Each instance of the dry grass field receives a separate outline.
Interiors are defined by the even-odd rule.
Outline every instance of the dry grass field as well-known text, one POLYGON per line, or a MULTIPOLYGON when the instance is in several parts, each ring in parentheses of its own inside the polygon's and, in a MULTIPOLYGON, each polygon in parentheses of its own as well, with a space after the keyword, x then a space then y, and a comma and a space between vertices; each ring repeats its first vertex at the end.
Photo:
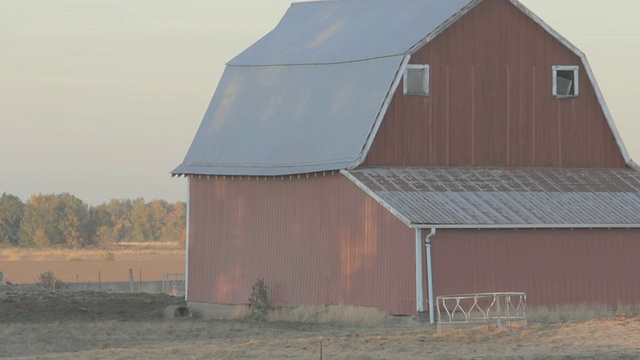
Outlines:
POLYGON ((185 267, 185 250, 173 244, 164 244, 160 243, 144 244, 126 243, 110 249, 92 249, 88 250, 74 249, 50 249, 44 250, 36 249, 8 248, 0 249, 0 271, 4 273, 5 280, 15 284, 32 284, 37 280, 38 275, 46 271, 53 271, 58 279, 70 284, 77 282, 83 283, 114 282, 123 282, 129 280, 129 269, 133 270, 136 281, 140 281, 140 274, 143 281, 160 281, 164 273, 184 273, 185 267))
MULTIPOLYGON (((133 294, 69 290, 52 292, 27 286, 0 286, 0 358, 15 359, 148 359, 362 359, 640 359, 640 316, 631 308, 603 309, 577 307, 529 312, 530 325, 507 332, 498 332, 485 327, 452 331, 440 335, 426 322, 408 317, 390 317, 371 309, 347 307, 314 307, 271 311, 266 322, 246 318, 248 308, 238 308, 235 321, 189 318, 163 319, 163 310, 170 304, 182 303, 182 299, 162 294, 133 294)), ((95 282, 99 270, 103 281, 126 281, 130 267, 136 275, 141 268, 146 280, 159 280, 164 272, 184 272, 184 250, 173 247, 135 244, 125 244, 117 248, 105 250, 63 250, 45 251, 18 249, 0 249, 0 268, 6 279, 18 284, 33 284, 40 273, 50 270, 65 282, 73 283, 79 273, 95 282), (112 259, 104 260, 107 252, 112 254, 112 259)))
POLYGON ((640 359, 640 316, 609 315, 603 318, 583 321, 533 322, 529 326, 508 332, 496 332, 485 327, 438 334, 426 323, 410 318, 387 317, 368 309, 340 308, 331 317, 327 311, 322 322, 314 321, 319 316, 317 308, 295 313, 275 312, 268 321, 247 320, 218 320, 187 318, 162 319, 163 307, 181 300, 164 295, 79 292, 20 292, 14 287, 0 291, 0 357, 12 359, 148 359, 362 359, 640 359))

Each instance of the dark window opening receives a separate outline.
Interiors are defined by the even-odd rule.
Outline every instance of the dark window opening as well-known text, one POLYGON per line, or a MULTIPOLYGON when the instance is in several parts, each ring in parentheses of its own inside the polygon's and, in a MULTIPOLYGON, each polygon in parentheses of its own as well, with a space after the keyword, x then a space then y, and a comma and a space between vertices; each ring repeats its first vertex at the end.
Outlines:
POLYGON ((571 96, 575 94, 574 77, 574 71, 560 70, 557 73, 557 91, 558 95, 565 96, 571 96))
POLYGON ((404 75, 403 79, 404 87, 403 85, 405 95, 411 95, 424 96, 429 95, 429 65, 407 65, 404 75))
POLYGON ((573 97, 578 96, 578 66, 554 66, 553 71, 553 95, 560 98, 565 97, 573 97))

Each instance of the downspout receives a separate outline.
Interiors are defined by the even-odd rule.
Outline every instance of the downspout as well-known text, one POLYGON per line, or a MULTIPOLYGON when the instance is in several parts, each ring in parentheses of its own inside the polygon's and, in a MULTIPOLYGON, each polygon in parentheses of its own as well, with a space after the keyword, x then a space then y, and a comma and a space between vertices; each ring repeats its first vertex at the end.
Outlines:
POLYGON ((436 233, 436 229, 435 227, 431 229, 431 231, 426 238, 426 246, 427 268, 428 286, 429 308, 429 320, 432 325, 435 323, 435 314, 434 299, 433 286, 432 267, 431 244, 431 239, 436 233))
POLYGON ((415 255, 416 257, 415 261, 416 271, 416 307, 418 315, 424 311, 424 299, 423 280, 422 243, 422 229, 417 227, 415 237, 415 255))
POLYGON ((187 178, 187 193, 186 212, 185 245, 186 249, 185 272, 185 283, 184 287, 185 295, 185 301, 189 300, 188 299, 188 295, 189 273, 189 237, 190 209, 190 188, 191 178, 189 175, 187 178))

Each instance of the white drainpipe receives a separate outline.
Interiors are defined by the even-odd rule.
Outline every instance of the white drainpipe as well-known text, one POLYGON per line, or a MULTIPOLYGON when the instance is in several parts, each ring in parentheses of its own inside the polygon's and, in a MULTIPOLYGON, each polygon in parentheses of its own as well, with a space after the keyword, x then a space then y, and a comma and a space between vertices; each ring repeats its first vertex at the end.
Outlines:
POLYGON ((431 244, 431 239, 436 233, 436 228, 432 228, 430 233, 426 236, 426 247, 427 267, 428 285, 429 307, 429 314, 430 324, 435 324, 435 314, 434 297, 433 288, 432 267, 431 244))
POLYGON ((187 190, 186 213, 186 245, 185 243, 186 249, 185 272, 184 282, 185 289, 185 301, 189 300, 188 299, 188 295, 189 273, 189 234, 190 212, 190 187, 191 177, 187 176, 187 190))
POLYGON ((416 302, 417 310, 418 314, 424 311, 424 302, 423 279, 422 252, 422 229, 417 228, 415 238, 415 253, 416 259, 415 263, 416 269, 416 302))

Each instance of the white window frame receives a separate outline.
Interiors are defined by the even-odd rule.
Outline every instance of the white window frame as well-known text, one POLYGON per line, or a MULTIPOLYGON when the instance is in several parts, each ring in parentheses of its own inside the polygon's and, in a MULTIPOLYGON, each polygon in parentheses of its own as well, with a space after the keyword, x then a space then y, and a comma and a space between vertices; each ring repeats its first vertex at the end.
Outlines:
POLYGON ((430 93, 430 69, 429 65, 425 64, 408 64, 405 69, 403 76, 403 94, 411 96, 428 96, 430 93), (423 86, 422 87, 423 91, 417 92, 409 92, 408 85, 408 78, 410 70, 414 70, 412 69, 424 70, 423 86))
POLYGON ((552 94, 557 98, 571 98, 579 96, 579 71, 580 67, 577 65, 554 65, 552 68, 552 94), (558 94, 557 83, 557 75, 558 71, 573 71, 573 79, 574 77, 573 85, 574 93, 569 95, 558 94))

